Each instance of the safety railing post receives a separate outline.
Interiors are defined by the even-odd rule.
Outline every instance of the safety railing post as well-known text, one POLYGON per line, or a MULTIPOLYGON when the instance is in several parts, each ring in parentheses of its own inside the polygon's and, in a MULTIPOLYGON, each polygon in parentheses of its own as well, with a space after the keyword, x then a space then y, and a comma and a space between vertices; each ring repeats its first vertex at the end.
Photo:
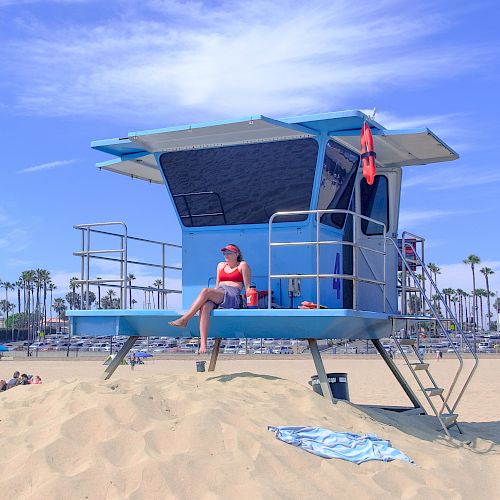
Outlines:
POLYGON ((316 291, 317 301, 316 308, 319 309, 320 307, 320 242, 319 244, 320 238, 320 213, 316 211, 316 291))
MULTIPOLYGON (((81 279, 82 283, 81 286, 81 290, 83 290, 83 282, 85 278, 85 230, 81 228, 81 243, 82 247, 81 266, 81 279)), ((83 308, 83 293, 80 298, 80 306, 82 310, 83 308)), ((76 297, 72 296, 72 301, 71 308, 73 308, 75 304, 75 298, 76 297)), ((76 289, 76 287, 72 287, 72 291, 71 292, 76 289)))
POLYGON ((272 215, 269 220, 268 237, 268 295, 268 309, 271 309, 272 305, 272 291, 271 289, 272 285, 271 281, 272 271, 272 225, 275 215, 272 215))
MULTIPOLYGON (((165 245, 163 242, 162 247, 162 288, 165 288, 166 275, 165 274, 165 245)), ((165 309, 166 303, 166 296, 162 291, 162 308, 165 309)))
POLYGON ((122 240, 124 240, 123 249, 123 274, 124 272, 123 281, 123 286, 124 298, 122 307, 125 309, 129 308, 128 301, 128 242, 128 230, 125 225, 125 233, 123 238, 122 236, 122 240))
POLYGON ((123 294, 124 296, 124 289, 123 287, 124 283, 123 279, 127 280, 129 276, 124 276, 124 252, 123 254, 124 246, 124 239, 122 235, 120 238, 120 247, 122 250, 120 260, 120 277, 121 281, 120 292, 120 307, 126 309, 126 305, 125 304, 123 294))
MULTIPOLYGON (((357 236, 356 238, 357 232, 357 221, 353 214, 352 216, 353 236, 353 275, 358 277, 357 268, 357 236)), ((358 281, 353 280, 352 286, 353 292, 353 309, 356 310, 358 309, 358 281)))
MULTIPOLYGON (((87 256, 86 271, 86 281, 87 279, 86 288, 85 307, 86 309, 90 309, 90 290, 89 286, 90 272, 90 255, 88 252, 87 256)), ((87 250, 90 250, 90 228, 87 228, 87 250)), ((83 293, 83 283, 82 285, 82 295, 83 293)))
MULTIPOLYGON (((387 308, 386 304, 387 300, 387 277, 386 273, 387 261, 387 237, 385 233, 384 232, 383 245, 384 250, 383 257, 383 283, 384 281, 383 290, 383 309, 384 313, 386 312, 387 308)), ((384 230, 385 232, 385 228, 384 226, 384 230)))

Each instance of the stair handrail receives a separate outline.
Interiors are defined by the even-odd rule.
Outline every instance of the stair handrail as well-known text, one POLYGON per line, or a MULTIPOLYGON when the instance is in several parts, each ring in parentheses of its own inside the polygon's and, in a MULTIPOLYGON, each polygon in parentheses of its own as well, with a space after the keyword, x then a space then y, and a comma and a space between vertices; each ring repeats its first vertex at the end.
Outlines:
MULTIPOLYGON (((437 322, 452 348, 459 362, 459 366, 442 406, 440 413, 445 409, 463 368, 463 359, 451 338, 432 302, 427 296, 426 292, 422 287, 418 278, 407 261, 404 254, 405 248, 399 249, 397 244, 392 238, 388 238, 392 243, 414 281, 437 322)), ((474 373, 478 364, 478 359, 476 354, 470 348, 470 344, 459 326, 460 331, 460 335, 464 338, 475 359, 474 365, 452 407, 452 412, 454 412, 474 373)), ((458 326, 456 319, 444 300, 443 297, 425 266, 419 255, 414 252, 414 254, 422 268, 423 271, 427 276, 435 290, 437 291, 440 301, 444 304, 447 311, 458 326)))
MULTIPOLYGON (((426 275, 444 307, 449 318, 454 322, 456 330, 455 330, 465 342, 474 359, 474 364, 452 407, 452 412, 454 412, 477 368, 479 361, 477 354, 464 333, 461 326, 436 284, 421 258, 416 252, 414 254, 423 271, 426 275)), ((463 367, 463 360, 451 338, 443 324, 437 315, 435 314, 436 319, 445 334, 455 353, 460 360, 460 368, 456 375, 457 379, 463 367)), ((450 390, 444 402, 447 403, 455 384, 450 385, 450 390)), ((418 287, 422 290, 418 279, 411 270, 411 273, 418 287)), ((427 300, 429 306, 432 300, 427 297, 424 289, 423 295, 427 300)), ((433 312, 434 314, 434 308, 432 307, 433 312)))

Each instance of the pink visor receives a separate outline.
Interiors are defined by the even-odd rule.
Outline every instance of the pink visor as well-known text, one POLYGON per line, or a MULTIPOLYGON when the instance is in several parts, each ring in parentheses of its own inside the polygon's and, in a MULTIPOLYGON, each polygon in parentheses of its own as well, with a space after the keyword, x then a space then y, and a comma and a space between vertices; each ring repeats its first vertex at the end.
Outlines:
POLYGON ((233 245, 229 244, 222 248, 221 251, 225 251, 227 250, 231 251, 235 253, 239 253, 239 251, 237 247, 233 245))

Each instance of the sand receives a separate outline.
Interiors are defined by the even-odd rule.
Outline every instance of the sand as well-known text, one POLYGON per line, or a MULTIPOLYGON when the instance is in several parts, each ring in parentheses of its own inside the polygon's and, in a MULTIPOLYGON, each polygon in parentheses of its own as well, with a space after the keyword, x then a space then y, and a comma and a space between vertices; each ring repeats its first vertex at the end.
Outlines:
MULTIPOLYGON (((306 382, 314 371, 311 360, 262 360, 242 359, 220 360, 215 373, 195 373, 194 360, 157 360, 132 370, 127 366, 120 367, 110 381, 101 381, 102 361, 59 361, 21 360, 0 362, 0 376, 6 377, 15 369, 41 375, 44 385, 18 387, 0 395, 0 450, 0 499, 183 499, 360 498, 419 499, 498 498, 500 469, 499 376, 500 360, 483 360, 459 411, 464 443, 446 440, 431 417, 408 416, 377 410, 369 410, 343 401, 333 405, 311 391, 306 382), (339 460, 326 460, 279 441, 267 429, 268 425, 305 425, 325 427, 337 431, 378 434, 412 458, 417 465, 400 462, 368 462, 360 466, 339 460)), ((354 403, 407 405, 406 398, 380 359, 325 359, 327 371, 348 371, 351 399, 354 403)), ((433 365, 435 376, 448 377, 453 366, 450 359, 433 365)))

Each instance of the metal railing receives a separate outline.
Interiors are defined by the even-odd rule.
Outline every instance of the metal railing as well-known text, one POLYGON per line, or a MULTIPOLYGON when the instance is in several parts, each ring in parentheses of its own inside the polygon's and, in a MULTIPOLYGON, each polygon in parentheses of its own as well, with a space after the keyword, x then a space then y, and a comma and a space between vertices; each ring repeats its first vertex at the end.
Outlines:
POLYGON ((82 292, 85 286, 85 293, 81 293, 81 309, 90 309, 90 285, 99 286, 105 286, 113 288, 120 288, 120 309, 128 309, 133 305, 128 303, 130 290, 140 290, 161 293, 162 307, 165 308, 168 294, 173 293, 181 293, 181 290, 165 288, 167 270, 181 271, 182 267, 166 265, 166 253, 167 247, 181 249, 180 245, 130 236, 129 237, 127 225, 123 222, 104 222, 74 225, 74 229, 81 231, 81 250, 72 254, 81 258, 81 276, 79 280, 74 280, 75 284, 81 286, 82 292), (161 278, 162 288, 133 285, 129 279, 128 270, 130 264, 161 269, 161 278), (134 241, 161 246, 161 264, 143 261, 129 260, 128 255, 129 241, 134 241), (91 259, 96 259, 120 263, 120 271, 119 278, 91 278, 90 265, 91 259), (104 249, 91 249, 91 234, 109 236, 118 238, 120 242, 118 248, 104 249), (123 230, 122 234, 95 228, 107 226, 121 226, 123 230), (108 254, 118 254, 118 257, 103 256, 108 254))
MULTIPOLYGON (((325 209, 320 210, 286 211, 274 213, 269 220, 269 231, 268 260, 269 264, 268 275, 268 297, 272 297, 272 279, 284 279, 303 278, 316 279, 316 307, 320 309, 320 279, 327 278, 351 280, 353 284, 353 309, 358 310, 358 296, 357 287, 360 282, 381 286, 383 291, 383 309, 386 313, 386 257, 387 253, 386 236, 386 225, 380 221, 359 214, 349 210, 339 209, 325 209), (357 244, 356 226, 353 231, 353 241, 333 240, 320 241, 320 217, 324 214, 333 214, 333 213, 349 215, 360 220, 364 220, 382 226, 384 236, 374 238, 383 240, 383 251, 357 244), (297 246, 307 246, 316 245, 316 272, 309 274, 272 274, 272 251, 274 247, 297 246), (274 219, 281 216, 300 215, 315 214, 316 224, 316 241, 272 242, 272 230, 274 219), (351 246, 353 250, 353 274, 325 273, 320 272, 320 245, 332 245, 351 246), (357 250, 363 252, 368 251, 382 256, 383 268, 383 281, 359 276, 357 269, 357 250)), ((271 302, 269 298, 267 308, 271 308, 271 302)))
MULTIPOLYGON (((416 259, 410 259, 406 257, 406 251, 403 249, 410 248, 412 255, 419 254, 423 262, 425 262, 425 238, 422 237, 407 231, 402 232, 402 243, 403 253, 405 256, 405 260, 407 263, 416 267, 418 263, 416 259), (420 251, 418 250, 417 246, 420 246, 420 251)), ((402 262, 401 267, 401 310, 402 314, 408 314, 408 294, 416 293, 415 287, 409 287, 407 283, 407 267, 402 262)), ((425 274, 422 272, 422 286, 425 292, 425 274)), ((420 304, 419 309, 423 307, 424 301, 421 293, 420 295, 420 304)))
POLYGON ((459 334, 461 338, 466 344, 474 359, 474 364, 451 408, 451 412, 455 411, 477 368, 479 360, 467 337, 464 333, 459 322, 457 320, 420 256, 414 251, 414 256, 416 261, 422 268, 422 272, 429 281, 431 288, 431 296, 428 297, 424 288, 418 277, 411 268, 410 264, 405 257, 405 246, 410 244, 403 240, 403 246, 402 251, 399 249, 397 243, 390 239, 391 242, 395 247, 407 271, 413 279, 414 283, 419 290, 441 331, 447 339, 459 362, 459 367, 454 377, 440 411, 441 414, 447 406, 453 391, 458 381, 460 375, 463 369, 463 359, 445 324, 448 321, 453 321, 456 329, 454 334, 459 334), (432 289, 438 297, 440 302, 444 307, 447 317, 443 319, 432 300, 432 289))

